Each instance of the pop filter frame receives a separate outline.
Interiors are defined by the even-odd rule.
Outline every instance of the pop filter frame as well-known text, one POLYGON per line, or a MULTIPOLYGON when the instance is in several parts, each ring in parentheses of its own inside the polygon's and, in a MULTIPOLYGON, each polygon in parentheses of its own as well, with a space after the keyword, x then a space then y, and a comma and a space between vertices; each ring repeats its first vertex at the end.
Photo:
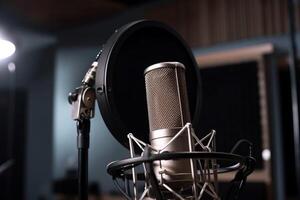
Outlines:
POLYGON ((179 34, 169 27, 161 22, 146 20, 140 20, 126 25, 117 30, 107 41, 102 50, 98 63, 96 79, 96 94, 99 107, 103 120, 113 136, 125 147, 129 149, 128 139, 127 137, 128 133, 133 133, 142 140, 148 142, 149 129, 147 109, 144 73, 145 68, 153 64, 160 62, 177 61, 185 65, 186 69, 186 77, 189 102, 193 125, 196 133, 198 133, 200 102, 201 93, 200 86, 200 78, 198 66, 191 51, 179 34))

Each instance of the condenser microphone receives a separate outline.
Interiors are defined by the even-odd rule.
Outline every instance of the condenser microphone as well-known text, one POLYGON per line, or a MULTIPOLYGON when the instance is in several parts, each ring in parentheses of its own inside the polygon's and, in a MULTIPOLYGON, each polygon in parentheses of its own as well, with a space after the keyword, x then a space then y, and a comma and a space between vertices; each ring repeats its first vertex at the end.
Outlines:
MULTIPOLYGON (((256 161, 250 156, 244 156, 231 153, 216 152, 216 133, 213 131, 199 139, 199 126, 201 93, 199 68, 191 50, 177 33, 169 27, 159 22, 144 20, 128 23, 116 31, 103 46, 103 52, 100 57, 95 82, 96 96, 103 120, 114 137, 130 151, 130 158, 114 161, 107 166, 107 172, 112 176, 116 187, 126 199, 131 200, 155 199, 159 200, 168 199, 182 199, 196 200, 221 199, 218 190, 218 174, 239 170, 234 181, 240 182, 239 187, 245 182, 245 178, 255 169, 251 165, 256 161), (126 87, 123 83, 128 83, 131 87, 126 87), (125 188, 120 185, 120 181, 124 183, 125 188), (218 162, 222 160, 222 167, 218 162), (195 132, 192 127, 193 121, 195 132), (140 187, 142 183, 145 187, 140 187)), ((229 191, 235 191, 234 187, 229 191)))
MULTIPOLYGON (((162 151, 173 152, 185 152, 189 151, 188 138, 187 134, 182 134, 168 145, 170 141, 187 123, 191 123, 185 75, 185 66, 178 62, 162 62, 150 66, 144 70, 145 79, 149 125, 150 130, 149 139, 151 146, 155 149, 161 149, 166 145, 168 146, 162 151)), ((154 162, 154 173, 159 181, 167 183, 174 188, 178 189, 188 185, 192 181, 191 172, 191 168, 189 160, 185 159, 186 160, 176 160, 158 161, 154 162)))

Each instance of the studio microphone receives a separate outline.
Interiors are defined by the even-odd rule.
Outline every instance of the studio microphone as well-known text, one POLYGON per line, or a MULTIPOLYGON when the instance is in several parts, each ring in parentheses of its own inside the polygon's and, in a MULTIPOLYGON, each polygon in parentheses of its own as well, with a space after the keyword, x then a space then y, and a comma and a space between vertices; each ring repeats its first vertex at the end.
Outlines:
POLYGON ((129 150, 130 157, 125 159, 113 161, 107 167, 107 172, 113 177, 113 181, 117 188, 127 200, 146 200, 153 199, 162 200, 166 199, 195 200, 221 199, 218 188, 218 174, 237 171, 236 176, 233 181, 240 188, 230 187, 228 197, 234 196, 236 198, 241 187, 245 182, 247 176, 254 170, 253 165, 255 159, 251 157, 251 149, 249 144, 249 155, 245 156, 236 154, 216 151, 216 134, 214 130, 200 138, 200 133, 194 132, 191 122, 199 119, 199 101, 201 97, 201 90, 199 82, 199 69, 191 50, 177 33, 167 26, 159 22, 144 20, 128 23, 116 31, 106 43, 100 56, 95 83, 96 96, 103 119, 114 137, 129 150), (124 82, 129 83, 131 87, 124 87, 124 82), (164 62, 166 61, 180 61, 178 62, 164 62), (190 114, 189 107, 193 109, 190 114))
MULTIPOLYGON (((146 91, 148 114, 150 132, 149 139, 151 146, 155 149, 161 149, 169 143, 172 138, 188 123, 191 123, 185 74, 185 66, 178 62, 162 62, 150 66, 144 70, 146 91)), ((188 159, 183 160, 178 160, 156 161, 153 163, 154 167, 154 172, 158 181, 161 183, 166 183, 176 190, 192 184, 191 165, 188 159)), ((189 151, 189 142, 187 134, 182 134, 168 145, 161 153, 166 152, 185 152, 189 151)))

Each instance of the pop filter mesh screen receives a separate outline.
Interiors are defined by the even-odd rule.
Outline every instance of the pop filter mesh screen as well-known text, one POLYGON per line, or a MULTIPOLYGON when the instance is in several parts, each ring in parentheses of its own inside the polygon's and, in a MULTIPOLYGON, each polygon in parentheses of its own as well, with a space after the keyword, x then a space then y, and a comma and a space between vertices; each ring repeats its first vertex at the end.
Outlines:
MULTIPOLYGON (((112 50, 109 52, 108 59, 102 61, 106 65, 104 81, 105 79, 106 96, 104 100, 108 103, 103 104, 103 100, 104 94, 97 96, 101 112, 104 120, 109 129, 116 139, 122 144, 128 147, 127 133, 132 133, 141 140, 149 141, 149 127, 147 106, 144 71, 148 67, 156 63, 173 61, 182 63, 185 67, 187 92, 192 120, 194 120, 197 112, 197 105, 199 94, 198 86, 197 67, 194 58, 189 50, 185 45, 178 37, 175 33, 161 25, 156 25, 143 23, 145 25, 133 30, 130 29, 124 32, 113 44, 107 44, 103 47, 109 49, 111 45, 112 50)), ((101 55, 103 60, 106 55, 101 55)), ((98 83, 98 87, 101 86, 102 83, 98 83)))

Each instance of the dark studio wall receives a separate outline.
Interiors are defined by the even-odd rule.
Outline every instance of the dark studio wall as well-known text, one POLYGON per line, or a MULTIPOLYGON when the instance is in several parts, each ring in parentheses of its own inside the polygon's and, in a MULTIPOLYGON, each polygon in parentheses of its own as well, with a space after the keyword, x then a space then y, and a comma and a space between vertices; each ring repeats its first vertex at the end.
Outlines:
MULTIPOLYGON (((0 186, 1 190, 0 195, 0 199, 22 199, 24 193, 23 188, 24 174, 24 170, 25 152, 26 144, 24 141, 26 137, 27 130, 26 129, 27 124, 26 123, 27 99, 27 95, 24 90, 20 89, 14 90, 11 88, 7 89, 0 89, 0 120, 1 128, 0 135, 1 139, 0 154, 0 161, 1 165, 0 174, 0 186), (18 98, 14 97, 18 96, 18 98)), ((12 73, 8 75, 13 78, 14 74, 12 73)))
MULTIPOLYGON (((13 156, 16 161, 14 166, 22 169, 14 173, 16 177, 9 177, 15 184, 10 190, 10 199, 37 199, 41 193, 47 193, 48 196, 50 192, 49 184, 52 178, 52 122, 53 82, 53 77, 54 55, 55 47, 52 45, 56 42, 51 36, 24 29, 15 28, 12 35, 17 41, 17 51, 13 57, 5 60, 0 63, 0 89, 10 89, 15 91, 15 111, 9 109, 8 113, 13 112, 17 116, 13 122, 14 130, 18 132, 14 136, 13 148, 17 153, 13 156), (8 71, 8 63, 15 62, 16 69, 14 73, 8 71), (14 81, 10 81, 13 73, 14 81)), ((10 99, 10 94, 2 98, 10 99)))
POLYGON ((54 56, 55 49, 54 46, 49 46, 37 50, 28 55, 27 60, 32 56, 36 56, 36 62, 35 64, 38 68, 35 74, 31 78, 28 84, 27 94, 28 98, 28 102, 27 106, 28 110, 27 120, 28 130, 26 145, 27 145, 26 154, 26 181, 25 183, 26 199, 38 199, 38 197, 46 195, 48 197, 51 193, 51 188, 50 184, 52 179, 53 160, 52 162, 53 148, 53 141, 52 137, 53 131, 53 88, 54 56))
MULTIPOLYGON (((200 46, 205 47, 222 43, 235 41, 252 38, 264 37, 284 34, 288 32, 288 17, 287 0, 245 0, 241 1, 231 0, 191 0, 187 1, 183 0, 176 0, 172 1, 167 1, 159 7, 155 7, 146 11, 146 18, 159 20, 169 24, 181 34, 192 47, 200 46)), ((300 7, 297 2, 295 5, 296 30, 300 30, 300 23, 299 19, 300 15, 300 7)))

